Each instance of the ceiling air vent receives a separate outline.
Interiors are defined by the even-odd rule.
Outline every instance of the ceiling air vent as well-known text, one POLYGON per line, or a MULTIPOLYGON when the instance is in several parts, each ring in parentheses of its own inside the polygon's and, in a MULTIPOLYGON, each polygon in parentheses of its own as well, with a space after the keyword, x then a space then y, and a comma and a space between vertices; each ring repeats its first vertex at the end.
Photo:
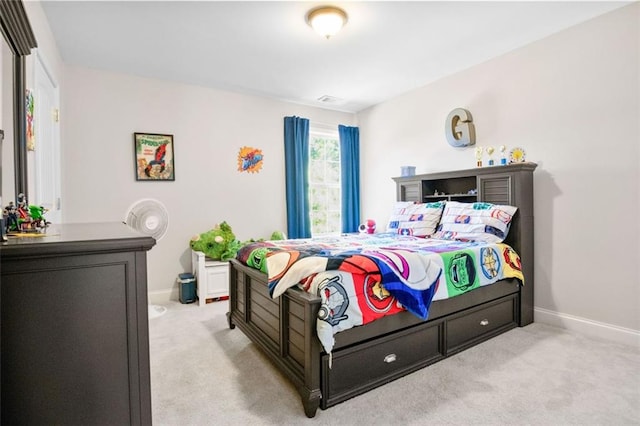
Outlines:
POLYGON ((339 103, 343 101, 343 99, 332 96, 326 95, 320 96, 317 100, 322 103, 339 103))

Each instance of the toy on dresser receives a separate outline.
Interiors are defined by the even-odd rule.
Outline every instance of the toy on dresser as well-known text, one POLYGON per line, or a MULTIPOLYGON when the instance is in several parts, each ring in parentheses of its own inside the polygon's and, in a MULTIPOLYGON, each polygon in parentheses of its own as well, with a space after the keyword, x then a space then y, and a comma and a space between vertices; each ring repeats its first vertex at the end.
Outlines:
POLYGON ((17 205, 11 201, 3 210, 3 217, 4 231, 6 234, 23 233, 39 233, 44 232, 50 223, 45 220, 44 215, 47 211, 43 206, 29 205, 24 194, 20 193, 17 199, 17 205))

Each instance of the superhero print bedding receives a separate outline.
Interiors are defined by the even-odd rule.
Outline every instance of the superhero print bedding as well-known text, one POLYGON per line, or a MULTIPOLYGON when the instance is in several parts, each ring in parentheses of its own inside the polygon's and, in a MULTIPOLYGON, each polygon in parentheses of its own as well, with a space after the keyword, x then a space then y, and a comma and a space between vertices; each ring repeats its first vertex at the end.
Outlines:
POLYGON ((269 295, 276 298, 292 287, 297 286, 321 298, 322 302, 316 325, 318 336, 326 353, 332 352, 335 333, 372 322, 379 318, 406 310, 422 319, 428 319, 430 303, 434 300, 447 299, 496 282, 505 278, 516 278, 523 282, 519 256, 510 246, 501 243, 453 241, 385 233, 377 234, 355 234, 307 239, 256 242, 245 246, 238 251, 237 260, 248 266, 262 271, 268 276, 269 295))

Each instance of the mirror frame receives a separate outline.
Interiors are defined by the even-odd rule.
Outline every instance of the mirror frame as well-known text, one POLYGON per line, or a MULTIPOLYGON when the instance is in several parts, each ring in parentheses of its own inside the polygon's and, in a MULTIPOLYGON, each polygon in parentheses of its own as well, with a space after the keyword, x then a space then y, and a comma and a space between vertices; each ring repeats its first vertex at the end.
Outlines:
POLYGON ((25 57, 31 54, 31 49, 37 47, 37 42, 24 7, 22 0, 15 1, 0 1, 0 29, 13 55, 13 118, 15 193, 15 198, 22 192, 28 201, 28 183, 26 135, 26 64, 25 57))

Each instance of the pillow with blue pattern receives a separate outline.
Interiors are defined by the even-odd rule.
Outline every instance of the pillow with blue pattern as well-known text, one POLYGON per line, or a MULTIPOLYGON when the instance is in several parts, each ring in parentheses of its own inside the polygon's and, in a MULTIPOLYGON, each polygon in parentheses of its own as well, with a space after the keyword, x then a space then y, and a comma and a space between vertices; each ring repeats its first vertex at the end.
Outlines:
POLYGON ((484 202, 468 203, 454 202, 447 202, 438 227, 432 238, 449 240, 480 241, 495 243, 503 242, 507 237, 511 221, 517 210, 517 207, 506 205, 498 205, 484 202))
POLYGON ((435 232, 444 208, 445 202, 441 201, 429 203, 417 203, 397 202, 394 208, 386 231, 399 234, 423 237, 431 236, 435 232), (399 203, 405 203, 403 206, 399 203))

